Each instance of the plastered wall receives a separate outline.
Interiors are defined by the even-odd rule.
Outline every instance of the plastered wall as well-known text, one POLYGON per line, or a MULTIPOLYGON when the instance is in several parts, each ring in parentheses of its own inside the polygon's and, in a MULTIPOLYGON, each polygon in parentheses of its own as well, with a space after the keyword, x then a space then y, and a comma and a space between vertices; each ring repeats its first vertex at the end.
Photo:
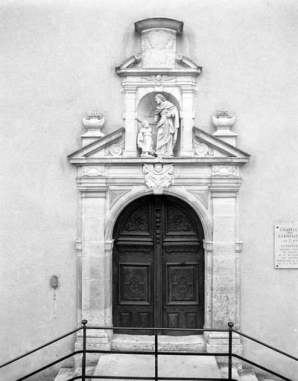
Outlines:
MULTIPOLYGON (((81 119, 86 112, 95 108, 104 113, 107 122, 103 132, 107 133, 122 126, 123 96, 115 68, 131 55, 141 50, 139 36, 134 34, 133 21, 157 15, 184 20, 184 32, 177 42, 177 51, 186 54, 204 69, 199 78, 196 108, 196 126, 213 133, 210 117, 219 108, 227 108, 238 117, 233 130, 239 134, 238 147, 252 154, 249 164, 242 168, 243 182, 239 196, 240 238, 244 243, 241 259, 241 324, 243 331, 275 345, 298 356, 298 307, 296 302, 298 291, 298 270, 275 270, 273 266, 274 254, 274 223, 298 221, 297 164, 297 102, 298 74, 297 27, 298 6, 294 0, 235 0, 107 1, 102 0, 70 1, 10 1, 0 0, 1 87, 0 128, 1 142, 0 289, 0 362, 4 362, 77 326, 77 269, 75 243, 77 236, 77 201, 76 170, 68 163, 67 155, 80 147, 81 119), (54 292, 48 284, 52 275, 58 275, 60 284, 54 301, 54 292)), ((46 351, 42 356, 32 358, 23 366, 2 372, 3 379, 8 380, 56 356, 61 350, 56 346, 53 352, 46 351)), ((245 344, 245 354, 251 358, 275 363, 276 370, 284 370, 283 362, 245 344)), ((72 350, 73 340, 69 338, 62 346, 63 351, 72 350)), ((295 371, 292 365, 286 368, 287 377, 292 377, 295 371)))

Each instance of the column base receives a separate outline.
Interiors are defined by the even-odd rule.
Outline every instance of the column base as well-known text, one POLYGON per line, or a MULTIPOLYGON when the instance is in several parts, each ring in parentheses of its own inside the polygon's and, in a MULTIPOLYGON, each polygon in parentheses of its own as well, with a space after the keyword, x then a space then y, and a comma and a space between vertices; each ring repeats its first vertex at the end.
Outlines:
MULTIPOLYGON (((209 335, 207 344, 206 345, 206 349, 207 353, 218 353, 218 356, 216 356, 216 360, 219 366, 225 367, 228 363, 228 357, 224 356, 220 356, 220 353, 228 353, 229 347, 229 334, 224 332, 214 332, 209 335)), ((232 339, 232 354, 242 355, 242 346, 239 335, 233 332, 232 339)), ((241 369, 242 367, 241 360, 233 357, 232 360, 234 368, 241 369)))
MULTIPOLYGON (((87 336, 87 340, 86 347, 87 350, 110 351, 111 349, 111 335, 107 332, 103 330, 96 330, 96 336, 87 336)), ((101 354, 99 353, 86 353, 86 366, 92 366, 97 364, 101 354)), ((75 345, 75 351, 83 349, 83 341, 82 332, 80 332, 77 338, 75 345)), ((76 355, 74 360, 75 364, 75 368, 81 367, 82 361, 82 354, 76 355)))

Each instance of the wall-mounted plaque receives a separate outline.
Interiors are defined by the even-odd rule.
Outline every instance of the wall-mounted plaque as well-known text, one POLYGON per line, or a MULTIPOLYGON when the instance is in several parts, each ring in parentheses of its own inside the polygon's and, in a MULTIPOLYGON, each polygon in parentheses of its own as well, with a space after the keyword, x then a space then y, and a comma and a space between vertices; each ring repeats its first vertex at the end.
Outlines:
POLYGON ((275 268, 279 269, 280 268, 298 268, 298 225, 290 224, 288 225, 275 225, 275 268))

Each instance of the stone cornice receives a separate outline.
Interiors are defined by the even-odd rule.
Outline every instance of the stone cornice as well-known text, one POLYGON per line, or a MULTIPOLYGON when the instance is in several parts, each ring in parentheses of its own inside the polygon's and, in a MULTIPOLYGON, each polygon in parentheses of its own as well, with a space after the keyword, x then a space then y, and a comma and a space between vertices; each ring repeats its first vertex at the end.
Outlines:
POLYGON ((145 30, 158 28, 166 29, 170 29, 174 31, 180 35, 183 31, 183 25, 184 25, 183 21, 178 20, 169 18, 161 17, 150 17, 152 18, 148 18, 136 21, 134 24, 136 33, 140 34, 145 30))
POLYGON ((98 158, 74 157, 69 157, 70 163, 79 166, 86 165, 107 164, 105 165, 124 164, 131 165, 135 164, 152 163, 162 162, 162 164, 195 164, 199 166, 208 165, 210 166, 215 164, 220 165, 230 164, 241 165, 247 163, 248 159, 241 157, 240 158, 234 157, 211 157, 189 158, 182 158, 178 157, 170 158, 165 158, 161 159, 157 158, 150 159, 138 157, 139 158, 107 157, 98 158))
POLYGON ((202 69, 202 68, 198 66, 195 68, 189 68, 191 67, 183 68, 178 68, 170 69, 166 68, 164 69, 160 68, 154 69, 156 68, 143 68, 145 69, 139 68, 125 68, 121 69, 122 65, 120 67, 116 67, 116 71, 118 75, 123 76, 132 76, 157 75, 180 76, 197 76, 201 73, 202 69))

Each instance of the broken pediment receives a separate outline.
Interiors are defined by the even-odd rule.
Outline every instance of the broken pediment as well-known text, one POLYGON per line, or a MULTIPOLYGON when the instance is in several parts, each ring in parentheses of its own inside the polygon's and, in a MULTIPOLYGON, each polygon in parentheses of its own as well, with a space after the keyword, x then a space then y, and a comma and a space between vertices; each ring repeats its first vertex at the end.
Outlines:
MULTIPOLYGON (((235 164, 246 163, 249 159, 250 155, 230 144, 196 127, 193 127, 193 145, 194 157, 171 157, 162 159, 162 163, 176 163, 191 162, 215 164, 222 164, 234 162, 235 164)), ((136 160, 141 163, 160 162, 161 158, 155 157, 145 157, 128 158, 123 156, 123 152, 125 147, 125 131, 123 127, 85 146, 68 156, 71 162, 76 164, 87 162, 99 162, 108 160, 112 163, 111 159, 121 159, 122 163, 135 161, 136 160)))
POLYGON ((125 144, 124 141, 124 133, 125 129, 123 127, 85 146, 68 156, 71 162, 77 159, 99 158, 108 157, 118 157, 122 155, 125 144))
POLYGON ((208 158, 213 159, 219 158, 223 158, 240 159, 243 163, 249 160, 250 155, 230 144, 196 127, 193 127, 193 147, 195 151, 195 157, 208 158))

